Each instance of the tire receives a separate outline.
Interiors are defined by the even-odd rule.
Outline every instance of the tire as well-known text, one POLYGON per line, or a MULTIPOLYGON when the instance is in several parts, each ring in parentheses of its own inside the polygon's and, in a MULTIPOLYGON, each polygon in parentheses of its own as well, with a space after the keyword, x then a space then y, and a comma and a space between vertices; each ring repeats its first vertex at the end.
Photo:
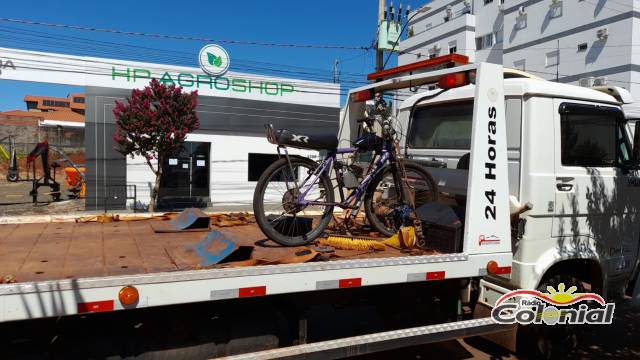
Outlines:
MULTIPOLYGON (((379 232, 385 236, 391 236, 397 232, 397 228, 389 223, 389 217, 391 214, 387 211, 391 211, 400 204, 398 193, 394 191, 395 201, 389 197, 386 201, 389 206, 380 206, 382 202, 374 201, 377 195, 382 191, 379 188, 381 182, 393 181, 392 165, 388 164, 370 183, 365 194, 364 201, 364 205, 365 213, 370 224, 379 232), (380 214, 386 211, 386 215, 380 214)), ((403 179, 403 184, 408 185, 411 183, 415 184, 419 184, 418 196, 415 196, 416 190, 411 191, 414 196, 416 209, 427 202, 437 201, 438 197, 437 185, 433 178, 424 167, 414 162, 402 159, 405 171, 404 174, 410 177, 418 176, 422 178, 422 182, 418 182, 406 179, 408 178, 403 179)), ((414 190, 414 185, 409 187, 414 190)))
MULTIPOLYGON (((543 324, 539 325, 534 325, 520 326, 518 330, 517 345, 518 352, 528 357, 535 359, 565 359, 571 355, 577 349, 577 334, 575 325, 550 325, 543 324)), ((576 292, 581 293, 585 290, 581 282, 577 279, 567 275, 555 275, 543 281, 540 285, 537 290, 543 292, 548 292, 547 287, 550 286, 557 290, 559 283, 564 283, 567 290, 572 286, 576 286, 576 292)))
MULTIPOLYGON (((284 183, 289 181, 279 181, 273 180, 275 176, 288 176, 291 180, 295 180, 286 158, 281 158, 269 166, 260 177, 255 189, 253 201, 254 216, 259 227, 266 236, 277 243, 284 246, 298 246, 308 244, 320 236, 328 225, 332 218, 333 206, 311 205, 301 209, 285 209, 290 203, 285 203, 285 196, 293 197, 291 191, 284 191, 280 200, 276 200, 265 203, 265 198, 270 184, 284 183), (283 209, 277 209, 275 219, 269 219, 265 205, 277 208, 278 202, 283 209), (310 230, 303 233, 299 233, 308 224, 298 225, 298 219, 303 222, 311 219, 310 230), (299 216, 300 213, 314 211, 312 215, 305 215, 299 216), (314 210, 308 208, 313 206, 314 210), (321 211, 319 215, 314 214, 321 211), (292 222, 287 226, 288 221, 292 222)), ((334 203, 333 187, 326 170, 320 177, 316 190, 323 198, 317 200, 329 203, 334 203)), ((314 170, 318 167, 317 163, 309 159, 300 157, 290 157, 291 164, 294 169, 301 168, 307 168, 308 172, 300 172, 298 182, 302 182, 306 177, 309 170, 314 170)), ((278 194, 274 194, 272 199, 277 199, 278 194)))

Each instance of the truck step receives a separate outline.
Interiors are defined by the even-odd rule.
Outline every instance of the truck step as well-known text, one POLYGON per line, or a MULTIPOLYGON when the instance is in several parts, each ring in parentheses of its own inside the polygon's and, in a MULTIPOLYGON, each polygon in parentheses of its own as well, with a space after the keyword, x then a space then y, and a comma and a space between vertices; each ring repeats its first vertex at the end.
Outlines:
POLYGON ((451 340, 463 337, 476 336, 511 330, 513 326, 496 324, 491 318, 476 319, 424 326, 357 336, 299 345, 220 358, 228 360, 245 359, 257 360, 276 359, 334 359, 373 353, 407 347, 451 340))

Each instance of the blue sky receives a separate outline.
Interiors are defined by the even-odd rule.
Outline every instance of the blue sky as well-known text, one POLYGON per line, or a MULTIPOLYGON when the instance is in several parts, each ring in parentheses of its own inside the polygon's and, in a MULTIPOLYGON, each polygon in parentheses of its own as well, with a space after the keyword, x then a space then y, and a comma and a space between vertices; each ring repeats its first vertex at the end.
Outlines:
MULTIPOLYGON (((3 3, 1 17, 132 31, 225 39, 283 43, 324 44, 354 46, 369 46, 374 39, 376 30, 377 0, 275 1, 254 0, 250 1, 120 1, 90 2, 86 1, 14 1, 3 3)), ((169 40, 60 29, 39 26, 13 24, 0 21, 0 46, 36 50, 183 65, 197 66, 197 52, 206 43, 198 41, 169 40)), ((221 43, 231 55, 231 70, 289 77, 331 80, 334 58, 340 61, 341 78, 344 88, 352 87, 365 80, 365 74, 373 71, 375 51, 324 49, 299 49, 225 44, 221 43)), ((25 93, 63 96, 78 89, 62 86, 7 83, 1 82, 0 87, 0 110, 25 107, 21 99, 25 93)), ((413 9, 423 4, 422 0, 404 0, 404 6, 409 2, 413 9)), ((394 59, 387 67, 395 65, 394 59)))

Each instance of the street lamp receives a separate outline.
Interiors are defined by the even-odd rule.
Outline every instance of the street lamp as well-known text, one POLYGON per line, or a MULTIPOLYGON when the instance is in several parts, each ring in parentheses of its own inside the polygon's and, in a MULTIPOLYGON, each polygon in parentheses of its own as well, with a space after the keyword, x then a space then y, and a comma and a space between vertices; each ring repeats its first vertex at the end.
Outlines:
POLYGON ((427 5, 423 5, 423 6, 417 9, 411 16, 407 18, 407 20, 401 29, 398 35, 398 37, 394 43, 393 47, 392 47, 388 56, 382 67, 384 69, 391 56, 391 55, 397 46, 401 36, 411 20, 416 16, 419 14, 421 14, 431 10, 431 7, 427 5))

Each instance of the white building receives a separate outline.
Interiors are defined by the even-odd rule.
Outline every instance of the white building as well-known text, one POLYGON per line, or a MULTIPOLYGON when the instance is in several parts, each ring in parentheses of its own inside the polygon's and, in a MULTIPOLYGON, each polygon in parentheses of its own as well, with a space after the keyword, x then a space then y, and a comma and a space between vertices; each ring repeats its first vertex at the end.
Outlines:
MULTIPOLYGON (((336 84, 242 73, 231 71, 216 77, 209 76, 199 68, 60 54, 0 48, 0 63, 13 63, 12 68, 3 68, 0 74, 0 90, 7 92, 13 81, 61 84, 84 88, 86 109, 85 117, 86 197, 85 202, 87 210, 117 209, 133 206, 132 189, 138 203, 148 204, 155 177, 143 157, 125 157, 114 149, 113 137, 116 125, 113 109, 117 100, 124 101, 133 89, 143 88, 154 77, 164 84, 183 87, 185 91, 198 90, 198 105, 196 109, 200 124, 199 128, 188 135, 182 150, 165 161, 160 183, 159 204, 161 208, 181 208, 189 206, 237 207, 248 210, 251 206, 254 188, 262 171, 278 158, 276 147, 267 141, 264 126, 271 123, 277 128, 286 128, 305 134, 335 134, 338 130, 340 94, 340 85, 336 84)), ((318 155, 317 151, 291 149, 294 154, 312 157, 318 155)))
POLYGON ((515 0, 435 0, 429 4, 431 11, 414 16, 408 27, 409 38, 400 42, 399 66, 452 52, 468 56, 472 62, 485 61, 504 64, 504 66, 524 70, 546 79, 586 86, 595 85, 616 85, 629 89, 636 99, 640 99, 640 15, 640 5, 632 0, 601 1, 589 0, 515 0))

